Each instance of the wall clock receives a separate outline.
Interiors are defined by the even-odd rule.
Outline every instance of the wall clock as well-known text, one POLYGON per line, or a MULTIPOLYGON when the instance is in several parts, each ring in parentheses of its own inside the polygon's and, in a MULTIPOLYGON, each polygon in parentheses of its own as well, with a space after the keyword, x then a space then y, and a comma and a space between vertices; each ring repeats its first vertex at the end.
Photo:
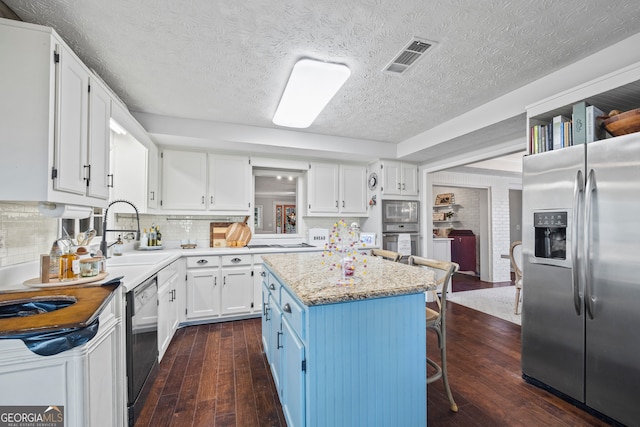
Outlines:
POLYGON ((377 186, 378 182, 378 177, 376 173, 374 172, 373 172, 369 175, 368 180, 368 186, 371 191, 375 190, 377 186))

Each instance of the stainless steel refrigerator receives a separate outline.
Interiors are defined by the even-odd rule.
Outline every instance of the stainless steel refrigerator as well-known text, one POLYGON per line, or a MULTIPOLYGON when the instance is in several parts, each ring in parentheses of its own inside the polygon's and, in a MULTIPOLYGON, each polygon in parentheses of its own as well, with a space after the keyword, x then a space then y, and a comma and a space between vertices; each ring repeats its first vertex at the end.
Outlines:
POLYGON ((640 425, 640 133, 528 156, 523 159, 523 262, 522 361, 523 377, 530 382, 548 387, 617 421, 629 425, 640 425))

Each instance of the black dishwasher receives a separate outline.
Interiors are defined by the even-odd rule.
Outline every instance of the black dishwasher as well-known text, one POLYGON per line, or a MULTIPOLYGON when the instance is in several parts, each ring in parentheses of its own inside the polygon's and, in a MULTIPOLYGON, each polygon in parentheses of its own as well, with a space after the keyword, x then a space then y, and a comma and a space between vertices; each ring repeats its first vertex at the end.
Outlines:
POLYGON ((158 310, 158 295, 157 278, 153 276, 126 294, 127 305, 126 310, 126 335, 127 383, 128 397, 127 401, 129 426, 133 426, 141 411, 148 394, 157 374, 158 368, 157 322, 158 310))

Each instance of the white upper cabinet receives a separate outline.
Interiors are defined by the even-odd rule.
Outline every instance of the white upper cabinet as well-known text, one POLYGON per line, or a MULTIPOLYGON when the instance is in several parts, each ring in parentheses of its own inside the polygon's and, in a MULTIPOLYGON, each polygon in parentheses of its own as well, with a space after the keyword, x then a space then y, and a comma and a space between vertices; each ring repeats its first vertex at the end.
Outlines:
POLYGON ((335 164, 321 163, 314 162, 310 164, 310 168, 308 174, 308 199, 309 197, 308 210, 308 214, 335 214, 339 213, 339 165, 335 164))
POLYGON ((110 136, 109 122, 111 114, 111 98, 106 88, 96 79, 90 79, 89 106, 89 139, 88 162, 90 166, 89 172, 90 176, 89 182, 87 190, 89 196, 105 199, 109 196, 108 178, 109 170, 110 136))
POLYGON ((56 113, 57 121, 57 129, 54 137, 55 169, 58 177, 54 180, 54 188, 61 191, 65 191, 82 195, 87 191, 85 176, 89 172, 84 170, 87 163, 87 154, 89 80, 89 75, 83 65, 72 55, 71 50, 59 45, 56 50, 58 57, 56 80, 58 100, 56 113))
MULTIPOLYGON (((112 187, 110 200, 123 199, 134 203, 140 213, 145 213, 158 208, 159 193, 158 182, 159 173, 158 169, 159 155, 159 150, 140 123, 133 117, 124 104, 114 99, 112 103, 111 117, 118 126, 111 131, 111 174, 109 182, 112 187)), ((131 212, 131 208, 125 205, 113 205, 114 212, 131 212)))
POLYGON ((251 205, 250 200, 251 170, 248 157, 244 156, 234 156, 213 154, 209 154, 209 195, 208 206, 210 210, 236 211, 248 211, 251 205))
POLYGON ((231 156, 188 151, 168 150, 163 150, 162 157, 162 195, 161 206, 163 210, 180 210, 228 212, 235 214, 249 214, 251 203, 250 198, 251 170, 248 157, 244 156, 231 156))
POLYGON ((109 161, 108 140, 108 118, 111 101, 105 89, 94 79, 92 74, 51 28, 3 19, 0 25, 0 40, 11 40, 11 43, 0 43, 0 55, 3 64, 0 85, 3 106, 0 116, 0 179, 9 185, 3 185, 0 191, 0 200, 33 201, 44 201, 106 207, 108 194, 106 184, 109 161))
POLYGON ((148 174, 147 181, 148 179, 147 192, 147 207, 150 209, 158 209, 158 200, 160 199, 159 186, 159 152, 155 144, 150 144, 148 147, 148 157, 147 164, 148 174))
POLYGON ((382 161, 382 168, 383 182, 382 191, 382 195, 418 196, 418 167, 414 164, 392 161, 382 161))
POLYGON ((357 215, 367 215, 367 209, 368 209, 366 188, 367 170, 365 166, 345 165, 340 165, 341 177, 340 181, 341 185, 341 213, 357 215))
POLYGON ((167 150, 162 151, 162 191, 161 208, 169 210, 206 210, 207 178, 207 153, 200 152, 167 150))
POLYGON ((368 216, 367 203, 366 184, 367 170, 365 166, 355 165, 342 165, 327 163, 319 163, 315 162, 310 164, 308 176, 308 215, 313 216, 331 216, 335 214, 347 214, 351 216, 368 216))

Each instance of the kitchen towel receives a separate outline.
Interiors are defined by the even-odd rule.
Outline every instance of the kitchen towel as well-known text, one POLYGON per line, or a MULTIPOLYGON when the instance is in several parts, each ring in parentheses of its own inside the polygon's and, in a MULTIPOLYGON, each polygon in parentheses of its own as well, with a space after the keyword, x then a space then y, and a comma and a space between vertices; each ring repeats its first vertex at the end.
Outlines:
POLYGON ((398 246, 397 244, 398 249, 397 251, 403 256, 410 256, 411 254, 411 236, 412 235, 404 233, 406 234, 399 234, 398 237, 398 246))

